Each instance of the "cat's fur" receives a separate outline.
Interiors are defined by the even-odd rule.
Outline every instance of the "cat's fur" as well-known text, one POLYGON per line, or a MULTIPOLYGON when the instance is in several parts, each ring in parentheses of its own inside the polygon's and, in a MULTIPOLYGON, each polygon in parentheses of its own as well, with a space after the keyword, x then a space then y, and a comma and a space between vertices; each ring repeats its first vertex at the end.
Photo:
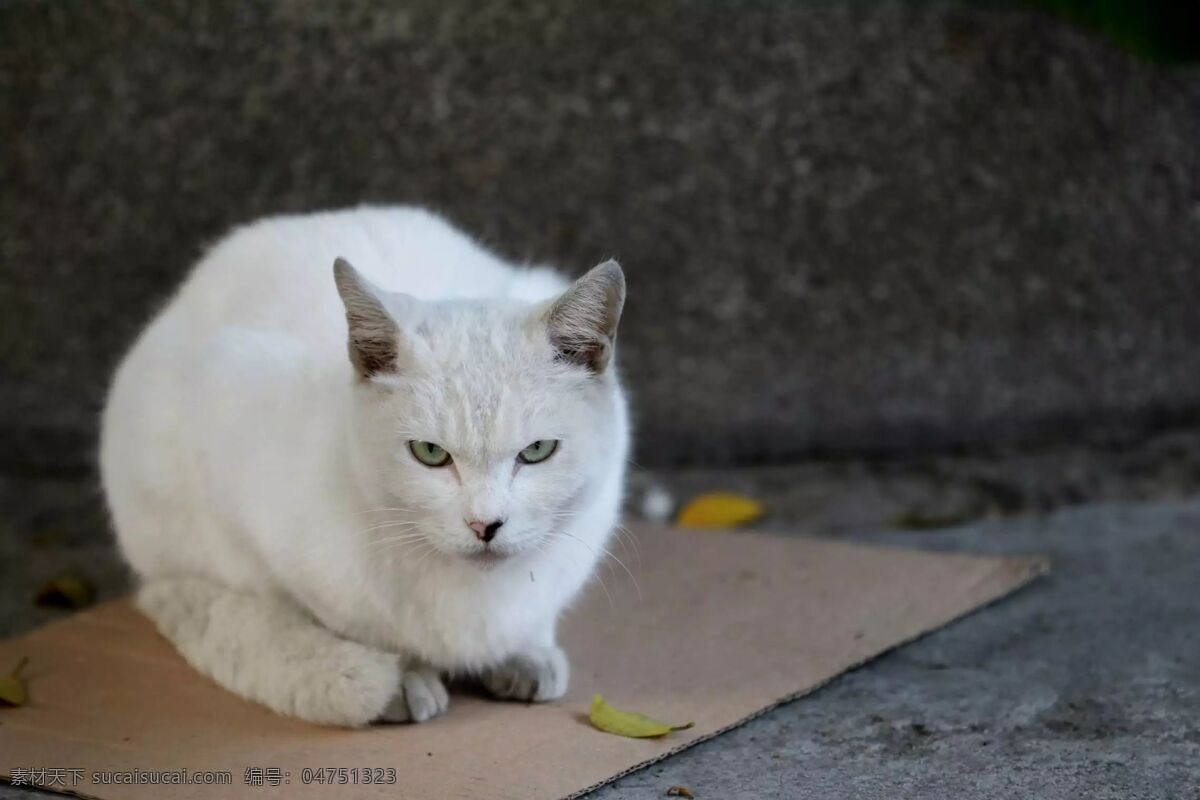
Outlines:
POLYGON ((101 455, 103 481, 122 552, 141 580, 138 603, 193 666, 231 690, 286 714, 325 724, 359 725, 378 720, 424 720, 447 709, 446 677, 475 674, 498 697, 544 701, 564 694, 568 662, 555 641, 555 619, 586 582, 617 521, 628 438, 626 406, 611 360, 624 293, 624 277, 614 261, 600 265, 571 286, 550 270, 519 268, 502 261, 428 211, 394 206, 270 218, 237 230, 214 246, 136 343, 116 374, 104 415, 101 455), (453 455, 452 467, 427 468, 408 450, 411 440, 435 442, 453 455), (521 464, 516 454, 539 439, 561 439, 557 452, 540 464, 521 464), (484 546, 467 522, 506 519, 489 549, 498 557, 478 557, 484 546))

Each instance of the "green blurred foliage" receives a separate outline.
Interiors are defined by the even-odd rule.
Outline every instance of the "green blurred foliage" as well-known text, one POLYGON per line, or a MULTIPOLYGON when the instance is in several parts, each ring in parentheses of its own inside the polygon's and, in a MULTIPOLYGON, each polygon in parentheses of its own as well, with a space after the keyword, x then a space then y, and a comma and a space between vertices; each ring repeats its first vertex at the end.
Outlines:
POLYGON ((1140 56, 1151 60, 1174 63, 1200 62, 1200 0, 1026 0, 1030 4, 1061 15, 1084 27, 1104 34, 1120 46, 1140 56))

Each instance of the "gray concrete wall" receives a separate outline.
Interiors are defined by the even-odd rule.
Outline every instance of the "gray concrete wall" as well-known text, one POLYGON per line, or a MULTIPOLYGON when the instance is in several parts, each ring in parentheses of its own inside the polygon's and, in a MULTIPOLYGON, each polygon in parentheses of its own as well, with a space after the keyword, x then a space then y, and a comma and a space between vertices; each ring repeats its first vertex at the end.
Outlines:
POLYGON ((424 202, 440 209, 510 257, 556 262, 575 272, 613 254, 627 266, 631 293, 620 355, 637 401, 641 463, 750 461, 840 451, 983 447, 1075 435, 1131 435, 1200 417, 1200 71, 1148 65, 1039 13, 920 4, 483 2, 157 2, 132 15, 124 2, 39 3, 17 0, 0 5, 0 461, 6 469, 75 471, 87 465, 104 384, 115 358, 205 245, 234 223, 263 214, 374 201, 424 202))

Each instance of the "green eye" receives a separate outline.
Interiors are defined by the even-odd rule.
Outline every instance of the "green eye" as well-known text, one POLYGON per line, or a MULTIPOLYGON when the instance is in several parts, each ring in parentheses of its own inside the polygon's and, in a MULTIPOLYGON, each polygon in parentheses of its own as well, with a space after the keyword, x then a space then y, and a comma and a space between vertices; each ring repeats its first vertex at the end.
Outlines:
POLYGON ((546 460, 555 452, 559 443, 558 440, 539 440, 533 443, 521 451, 518 455, 518 460, 523 463, 530 464, 538 463, 546 460))
POLYGON ((442 467, 448 465, 452 460, 450 454, 443 448, 435 443, 424 441, 410 441, 409 446, 410 451, 417 460, 428 467, 442 467))

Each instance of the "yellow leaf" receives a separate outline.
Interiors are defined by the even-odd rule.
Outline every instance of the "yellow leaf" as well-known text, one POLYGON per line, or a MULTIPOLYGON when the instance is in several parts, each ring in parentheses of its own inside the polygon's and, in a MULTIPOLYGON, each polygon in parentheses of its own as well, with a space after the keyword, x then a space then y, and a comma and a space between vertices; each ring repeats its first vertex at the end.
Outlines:
POLYGON ((665 794, 671 797, 682 797, 694 800, 695 796, 688 787, 677 785, 668 788, 665 794))
POLYGON ((697 496, 689 502, 679 511, 676 522, 682 527, 719 528, 738 526, 752 521, 762 516, 764 510, 762 504, 750 497, 730 492, 714 492, 697 496))
POLYGON ((37 605, 54 607, 79 609, 90 605, 94 598, 94 591, 91 585, 83 579, 76 575, 68 573, 57 577, 48 582, 39 589, 34 598, 37 605))
POLYGON ((20 673, 27 663, 29 659, 23 658, 9 675, 0 676, 0 706, 10 706, 14 707, 24 705, 28 699, 28 695, 25 683, 20 673))
POLYGON ((591 705, 589 719, 593 726, 602 731, 633 738, 651 738, 663 736, 673 731, 690 728, 694 723, 690 722, 682 725, 674 725, 656 720, 638 713, 617 710, 604 701, 600 694, 594 694, 591 705))

